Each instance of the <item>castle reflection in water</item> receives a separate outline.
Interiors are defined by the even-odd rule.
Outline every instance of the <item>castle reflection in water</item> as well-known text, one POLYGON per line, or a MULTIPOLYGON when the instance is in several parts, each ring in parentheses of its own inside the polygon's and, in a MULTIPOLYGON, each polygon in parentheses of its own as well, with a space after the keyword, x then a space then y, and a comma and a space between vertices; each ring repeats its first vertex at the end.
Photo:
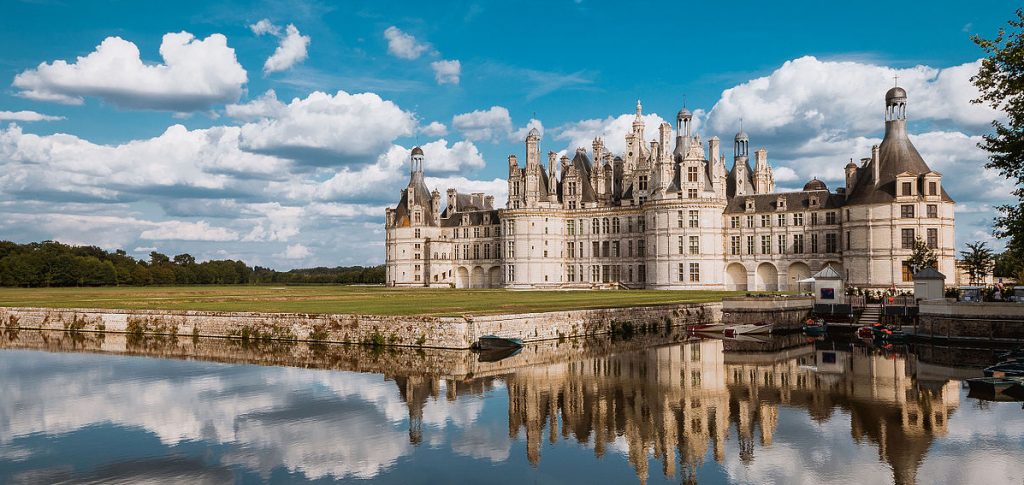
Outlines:
MULTIPOLYGON (((943 368, 919 363, 915 355, 902 355, 859 346, 841 345, 837 350, 806 343, 775 350, 709 338, 660 347, 525 367, 503 376, 509 399, 509 434, 513 439, 525 434, 528 460, 536 466, 541 460, 542 440, 572 439, 591 446, 598 457, 624 439, 629 459, 642 483, 649 477, 649 455, 661 462, 662 472, 669 479, 681 472, 684 480, 696 478, 696 471, 711 450, 714 461, 723 462, 731 429, 736 434, 741 461, 753 461, 756 441, 762 448, 770 446, 778 426, 781 405, 806 410, 815 421, 824 421, 838 410, 850 414, 850 433, 856 442, 868 441, 878 447, 879 457, 892 467, 894 483, 914 483, 917 470, 934 437, 946 435, 948 420, 960 404, 959 380, 941 376, 918 375, 918 367, 943 368), (726 348, 727 343, 740 349, 726 348)), ((464 394, 481 394, 494 388, 495 377, 445 382, 429 377, 393 377, 410 409, 410 439, 417 444, 421 439, 422 410, 428 399, 437 398, 443 390, 450 401, 464 394)), ((801 336, 789 336, 781 344, 800 342, 801 336)))
POLYGON ((1017 408, 988 414, 979 400, 961 408, 962 379, 979 373, 977 364, 991 358, 993 351, 924 346, 895 351, 838 341, 808 341, 801 335, 775 336, 763 343, 699 339, 676 334, 643 335, 624 340, 604 338, 531 343, 517 355, 497 361, 481 361, 476 354, 462 351, 376 349, 357 345, 247 344, 225 339, 153 338, 21 331, 1 336, 0 348, 45 350, 38 354, 8 354, 4 403, 22 412, 5 414, 0 405, 0 428, 13 439, 6 446, 25 446, 33 436, 53 436, 106 423, 150 430, 164 442, 199 441, 252 453, 263 449, 261 474, 280 466, 314 478, 377 477, 382 473, 409 474, 398 460, 448 441, 454 452, 443 459, 462 464, 456 455, 491 458, 492 463, 512 464, 508 450, 524 448, 527 461, 538 471, 565 470, 567 450, 574 449, 620 468, 630 465, 640 481, 695 481, 724 471, 732 482, 813 482, 807 470, 819 481, 890 481, 902 484, 939 480, 954 466, 962 478, 973 462, 1002 452, 1003 457, 980 467, 1004 477, 1019 475, 1020 451, 1012 443, 1024 443, 1017 408), (46 356, 66 351, 162 357, 157 359, 71 359, 89 368, 72 370, 46 356), (180 359, 247 364, 230 366, 165 365, 180 359), (443 423, 468 408, 458 435, 443 423), (146 397, 163 390, 179 398, 155 402, 146 397), (507 397, 507 437, 502 437, 504 402, 507 397), (466 452, 491 445, 498 453, 466 452), (473 429, 478 440, 459 443, 473 429), (298 368, 328 369, 347 372, 311 372, 298 368), (378 433, 361 441, 344 438, 378 433), (407 415, 408 439, 402 436, 407 415))

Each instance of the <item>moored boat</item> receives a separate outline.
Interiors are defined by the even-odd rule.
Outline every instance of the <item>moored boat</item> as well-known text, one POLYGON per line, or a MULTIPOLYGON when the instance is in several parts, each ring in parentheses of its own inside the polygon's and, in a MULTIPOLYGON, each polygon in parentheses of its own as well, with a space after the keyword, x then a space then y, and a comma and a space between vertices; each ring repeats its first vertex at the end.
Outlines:
POLYGON ((762 324, 743 324, 730 326, 723 330, 723 333, 727 336, 733 337, 731 336, 750 334, 770 334, 772 330, 773 324, 764 323, 762 324))
POLYGON ((1003 401, 1018 400, 1021 398, 1013 394, 1019 394, 1018 390, 1024 383, 1024 377, 983 377, 966 379, 970 390, 969 395, 971 397, 992 400, 1003 401))
POLYGON ((1003 362, 986 368, 982 371, 986 377, 1024 377, 1024 362, 1003 362))
POLYGON ((481 350, 484 350, 518 348, 523 346, 523 340, 516 338, 507 338, 494 335, 486 335, 480 337, 474 347, 481 350))
POLYGON ((827 334, 827 323, 822 319, 820 318, 816 320, 812 319, 808 319, 802 327, 803 332, 807 335, 813 337, 823 336, 827 334))

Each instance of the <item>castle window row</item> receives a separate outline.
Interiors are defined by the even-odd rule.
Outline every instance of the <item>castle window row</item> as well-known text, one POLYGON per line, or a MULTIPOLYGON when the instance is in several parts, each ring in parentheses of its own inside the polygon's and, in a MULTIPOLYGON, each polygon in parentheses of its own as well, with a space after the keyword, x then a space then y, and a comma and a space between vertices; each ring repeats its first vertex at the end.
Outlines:
MULTIPOLYGON (((773 254, 772 235, 761 235, 759 240, 752 235, 745 236, 745 244, 742 236, 732 235, 729 240, 729 254, 734 256, 744 254, 750 255, 759 254, 773 254), (760 251, 756 251, 758 241, 760 251)), ((783 234, 775 237, 775 254, 805 254, 805 234, 792 234, 792 245, 788 236, 783 234)), ((839 246, 839 235, 835 233, 824 233, 824 253, 837 253, 839 246)), ((819 234, 810 234, 810 253, 819 253, 819 234)))
MULTIPOLYGON (((642 264, 638 265, 589 265, 589 272, 586 271, 586 266, 570 264, 566 266, 566 281, 571 282, 613 283, 622 282, 633 283, 635 274, 635 282, 646 282, 646 265, 642 264)), ((699 268, 696 276, 699 278, 699 268)))

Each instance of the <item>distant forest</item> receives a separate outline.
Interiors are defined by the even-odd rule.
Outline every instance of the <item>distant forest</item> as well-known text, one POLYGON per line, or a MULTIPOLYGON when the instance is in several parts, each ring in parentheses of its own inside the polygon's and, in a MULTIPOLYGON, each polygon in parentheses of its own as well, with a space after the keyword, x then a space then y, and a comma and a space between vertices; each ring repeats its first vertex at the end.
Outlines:
POLYGON ((236 284, 383 284, 385 277, 384 266, 362 267, 363 266, 299 269, 283 272, 257 266, 251 267, 242 261, 228 260, 214 260, 198 262, 190 254, 181 254, 171 257, 154 251, 150 253, 148 261, 134 258, 122 250, 110 252, 94 246, 73 246, 51 241, 23 244, 0 240, 0 286, 21 287, 112 286, 236 284))

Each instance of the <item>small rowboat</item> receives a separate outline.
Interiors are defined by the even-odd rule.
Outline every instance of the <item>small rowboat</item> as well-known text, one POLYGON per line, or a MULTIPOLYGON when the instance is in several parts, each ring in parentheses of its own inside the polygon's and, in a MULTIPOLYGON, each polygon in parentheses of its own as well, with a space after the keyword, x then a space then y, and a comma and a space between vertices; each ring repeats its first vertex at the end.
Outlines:
POLYGON ((480 336, 475 346, 476 348, 480 350, 506 349, 513 348, 519 348, 523 346, 523 340, 516 338, 508 338, 491 335, 480 336))
POLYGON ((983 370, 985 377, 1024 377, 1024 362, 1003 362, 986 368, 983 370))
POLYGON ((1007 401, 1020 400, 1020 389, 1024 382, 1024 377, 983 377, 966 379, 970 390, 969 397, 977 398, 996 401, 1007 401))
POLYGON ((813 337, 823 336, 827 334, 827 324, 824 320, 819 318, 818 320, 808 319, 802 327, 803 332, 807 335, 813 337))

